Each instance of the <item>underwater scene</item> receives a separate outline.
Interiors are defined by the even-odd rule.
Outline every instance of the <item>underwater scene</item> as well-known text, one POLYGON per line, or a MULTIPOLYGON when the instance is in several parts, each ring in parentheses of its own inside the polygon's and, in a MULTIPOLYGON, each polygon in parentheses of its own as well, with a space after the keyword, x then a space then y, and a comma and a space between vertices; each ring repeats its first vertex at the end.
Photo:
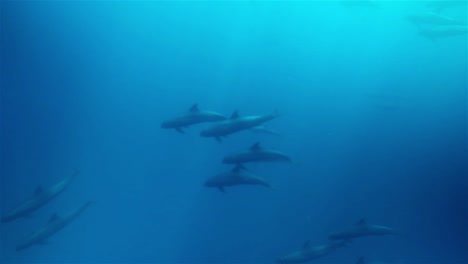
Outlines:
POLYGON ((0 0, 0 263, 104 263, 265 264, 270 263, 365 264, 468 264, 468 1, 394 1, 372 0, 322 1, 262 0, 98 1, 0 0))

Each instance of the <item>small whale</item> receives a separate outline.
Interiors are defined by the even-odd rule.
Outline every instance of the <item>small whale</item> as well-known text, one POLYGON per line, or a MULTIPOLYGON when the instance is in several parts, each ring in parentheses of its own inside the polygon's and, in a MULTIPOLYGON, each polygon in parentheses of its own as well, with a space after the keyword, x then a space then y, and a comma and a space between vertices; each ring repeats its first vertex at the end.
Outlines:
POLYGON ((168 129, 174 129, 180 133, 184 133, 183 129, 196 124, 211 122, 216 122, 225 120, 226 118, 225 116, 216 112, 208 111, 204 111, 200 110, 197 104, 195 104, 190 107, 189 111, 181 116, 165 121, 161 124, 161 128, 168 129))
POLYGON ((262 125, 254 127, 250 130, 250 131, 255 133, 271 135, 277 136, 281 136, 281 134, 262 125))
POLYGON ((432 12, 426 12, 428 13, 414 14, 406 16, 406 19, 417 26, 420 27, 424 25, 437 25, 441 26, 454 25, 463 25, 463 22, 457 20, 451 17, 432 12))
POLYGON ((241 117, 236 110, 230 117, 231 118, 224 121, 219 122, 210 128, 203 130, 200 134, 200 136, 205 137, 215 137, 220 143, 222 137, 225 137, 231 134, 245 130, 251 129, 276 118, 279 116, 277 113, 267 115, 249 116, 245 116, 241 117))
POLYGON ((248 151, 242 152, 227 156, 223 159, 223 163, 228 164, 241 164, 251 162, 278 162, 283 161, 290 162, 291 158, 285 154, 281 152, 274 150, 270 149, 266 149, 261 146, 259 142, 253 144, 248 151))
POLYGON ((448 0, 441 0, 437 1, 431 1, 426 4, 427 7, 433 10, 433 12, 435 12, 439 13, 445 9, 453 7, 462 7, 466 8, 468 4, 468 2, 465 0, 454 0, 456 1, 448 0))
POLYGON ((79 173, 78 171, 75 171, 74 174, 66 178, 47 189, 45 189, 40 186, 37 187, 34 193, 31 198, 25 201, 5 215, 1 217, 1 222, 5 223, 24 217, 29 217, 32 213, 46 204, 66 189, 66 188, 79 173))
POLYGON ((210 178, 205 182, 205 187, 213 187, 218 188, 221 192, 225 192, 225 187, 240 185, 259 185, 267 187, 270 187, 270 184, 263 179, 245 171, 245 169, 241 166, 236 166, 229 172, 220 174, 210 178))
POLYGON ((53 214, 46 225, 40 229, 32 233, 28 236, 22 242, 17 245, 16 250, 19 251, 23 250, 37 244, 46 244, 48 238, 52 236, 62 229, 77 218, 92 202, 88 202, 64 216, 58 216, 57 214, 53 214))
POLYGON ((315 246, 314 247, 310 245, 310 241, 307 241, 303 244, 302 248, 287 255, 278 259, 276 263, 301 263, 308 262, 313 260, 327 255, 333 252, 337 249, 346 246, 347 241, 331 242, 323 245, 315 246))
POLYGON ((418 33, 422 36, 434 41, 440 38, 443 38, 459 36, 466 36, 468 33, 468 26, 458 26, 452 25, 454 26, 440 26, 428 28, 421 28, 418 33))
POLYGON ((393 229, 385 226, 377 225, 370 225, 363 219, 361 219, 349 230, 344 231, 331 234, 329 237, 330 240, 348 240, 360 237, 371 236, 396 235, 398 233, 393 229))

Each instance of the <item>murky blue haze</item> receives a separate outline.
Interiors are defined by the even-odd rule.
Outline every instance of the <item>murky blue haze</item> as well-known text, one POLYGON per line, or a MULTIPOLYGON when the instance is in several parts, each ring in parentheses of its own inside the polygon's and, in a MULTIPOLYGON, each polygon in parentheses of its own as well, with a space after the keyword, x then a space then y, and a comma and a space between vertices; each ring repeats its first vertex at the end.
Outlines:
MULTIPOLYGON (((382 1, 379 7, 350 7, 334 1, 219 2, 209 1, 4 1, 0 3, 1 55, 0 140, 1 214, 5 213, 32 195, 37 186, 47 187, 70 175, 77 169, 81 172, 64 192, 28 217, 0 224, 0 263, 270 263, 298 248, 308 239, 313 246, 326 243, 330 233, 348 228, 361 219, 395 228, 400 235, 355 239, 343 248, 312 263, 356 263, 359 256, 387 263, 468 263, 467 102, 467 35, 431 40, 419 34, 417 28, 404 18, 410 13, 428 11, 424 2, 382 1), (226 137, 222 143, 198 135, 209 123, 189 127, 184 134, 160 128, 162 121, 186 112, 194 102, 202 109, 217 111, 228 116, 236 109, 242 115, 268 114, 278 110, 280 117, 265 124, 282 136, 263 135, 246 131, 226 137), (266 179, 273 187, 243 186, 227 188, 225 193, 204 186, 205 179, 232 168, 220 162, 225 155, 248 148, 257 141, 291 155, 293 162, 246 165, 251 172, 266 179), (95 202, 78 219, 42 244, 17 252, 14 248, 26 235, 46 224, 53 213, 62 215, 90 200, 95 202)), ((453 7, 443 12, 466 23, 466 9, 453 7)))

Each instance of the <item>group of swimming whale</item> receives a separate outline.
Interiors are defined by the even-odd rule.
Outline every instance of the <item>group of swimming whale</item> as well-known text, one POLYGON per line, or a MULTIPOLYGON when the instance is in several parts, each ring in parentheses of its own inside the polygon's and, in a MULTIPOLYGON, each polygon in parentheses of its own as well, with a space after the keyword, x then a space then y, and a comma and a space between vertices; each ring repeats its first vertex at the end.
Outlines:
MULTIPOLYGON (((301 248, 278 259, 278 263, 301 263, 311 261, 327 255, 348 244, 352 239, 369 236, 374 236, 395 235, 399 233, 390 227, 379 225, 373 225, 369 224, 363 219, 361 219, 353 226, 347 230, 330 234, 328 238, 329 242, 325 244, 316 246, 311 246, 310 241, 306 241, 301 248)), ((364 264, 365 262, 363 257, 361 257, 356 264, 364 264)))
POLYGON ((261 185, 266 187, 270 187, 270 185, 267 181, 248 172, 243 165, 244 163, 257 162, 282 162, 280 161, 290 162, 291 160, 289 156, 276 150, 263 148, 258 142, 251 146, 249 150, 237 153, 227 156, 223 159, 223 164, 232 164, 236 166, 231 171, 219 174, 210 178, 205 182, 205 186, 210 187, 215 187, 224 192, 225 187, 237 185, 261 185))
MULTIPOLYGON (((74 174, 60 181, 54 185, 48 188, 37 187, 32 196, 27 200, 1 217, 1 222, 6 223, 11 222, 20 218, 28 218, 37 210, 44 206, 66 189, 78 173, 76 170, 74 174)), ((92 202, 89 201, 77 208, 61 216, 56 213, 52 215, 47 223, 42 227, 31 233, 22 240, 16 247, 17 251, 23 250, 34 245, 43 244, 47 244, 47 239, 55 234, 77 218, 92 202)))
POLYGON ((461 21, 449 16, 434 12, 424 12, 426 13, 415 14, 409 15, 405 18, 416 26, 420 35, 425 37, 433 41, 439 38, 446 37, 467 35, 468 31, 468 27, 466 22, 461 21))
MULTIPOLYGON (((278 134, 274 132, 266 129, 263 124, 278 117, 277 113, 265 115, 249 116, 240 116, 236 110, 229 119, 218 112, 208 111, 201 111, 195 103, 187 112, 179 116, 163 122, 161 128, 174 129, 183 134, 185 129, 192 125, 211 122, 216 124, 200 132, 201 137, 212 137, 221 142, 222 138, 226 137, 229 135, 243 131, 255 129, 260 129, 269 134, 278 134)), ((244 151, 227 156, 223 160, 224 164, 234 165, 233 169, 227 172, 221 173, 208 179, 205 183, 205 186, 218 188, 221 192, 225 192, 225 187, 240 185, 258 185, 270 187, 270 184, 265 180, 247 171, 243 164, 254 162, 271 162, 292 161, 288 155, 276 150, 264 148, 257 142, 250 147, 247 151, 244 151)))
POLYGON ((246 116, 240 116, 237 111, 233 112, 230 118, 227 117, 217 112, 212 111, 200 110, 197 104, 193 104, 187 112, 177 117, 165 121, 161 124, 161 128, 168 129, 174 129, 180 133, 185 133, 184 129, 197 124, 208 123, 215 123, 215 125, 211 127, 201 131, 200 136, 205 137, 212 137, 221 142, 223 138, 234 133, 246 130, 250 130, 256 132, 261 132, 269 134, 277 134, 277 133, 264 127, 263 124, 278 117, 278 113, 268 114, 270 115, 246 116))
MULTIPOLYGON (((463 21, 441 13, 450 9, 463 8, 465 14, 468 7, 468 1, 460 0, 453 1, 451 0, 439 0, 437 1, 428 1, 426 4, 427 11, 406 15, 405 18, 416 26, 418 34, 433 41, 442 38, 457 36, 466 36, 468 33, 468 27, 466 19, 463 21)), ((376 8, 380 7, 383 1, 367 0, 346 0, 341 2, 341 4, 348 7, 365 7, 376 8)))
MULTIPOLYGON (((209 128, 201 131, 200 135, 203 137, 215 137, 220 143, 222 138, 234 133, 248 130, 261 125, 266 122, 276 118, 278 114, 259 116, 250 116, 240 117, 237 111, 228 118, 216 112, 199 110, 196 103, 187 112, 177 117, 167 120, 162 123, 161 127, 167 129, 174 129, 180 133, 184 133, 184 129, 196 124, 211 122, 215 122, 215 124, 209 128)), ((236 165, 231 171, 220 174, 210 178, 205 182, 205 186, 218 188, 221 192, 225 192, 225 187, 239 185, 259 185, 269 187, 270 185, 267 181, 252 174, 247 172, 243 164, 254 162, 290 162, 291 158, 287 155, 276 150, 263 148, 258 142, 252 145, 248 150, 226 156, 222 163, 236 165)), ((360 237, 389 235, 398 233, 393 229, 385 226, 368 224, 362 219, 348 230, 342 232, 334 233, 329 236, 329 242, 325 244, 316 246, 312 246, 309 241, 305 242, 302 248, 278 259, 277 263, 301 263, 310 261, 325 256, 346 245, 353 239, 360 237)), ((357 264, 365 264, 364 259, 360 258, 357 264)))
MULTIPOLYGON (((197 124, 209 122, 216 122, 213 126, 202 131, 200 135, 204 137, 212 137, 221 142, 221 138, 237 132, 248 130, 261 126, 266 122, 278 117, 277 113, 266 115, 240 117, 237 112, 233 113, 229 119, 218 113, 209 111, 201 111, 195 103, 187 113, 164 122, 161 126, 165 128, 171 128, 183 133, 185 128, 197 124)), ((290 162, 291 158, 287 155, 276 150, 263 148, 258 141, 245 151, 229 155, 223 158, 222 163, 235 166, 231 171, 219 174, 206 180, 205 186, 218 188, 221 192, 225 192, 225 187, 240 185, 259 185, 269 187, 270 185, 267 181, 246 171, 244 164, 255 162, 290 162)), ((348 230, 329 235, 329 242, 323 245, 311 246, 309 242, 304 243, 302 248, 278 259, 278 263, 298 263, 307 262, 329 254, 344 246, 351 240, 358 237, 396 234, 396 231, 386 226, 370 225, 362 220, 348 230)), ((65 190, 77 175, 77 171, 70 176, 47 188, 38 187, 31 197, 12 210, 1 217, 1 223, 8 223, 20 218, 28 218, 33 213, 47 204, 65 190)), ((24 238, 16 247, 17 252, 35 245, 46 244, 48 239, 77 218, 93 202, 87 202, 81 206, 64 215, 60 216, 53 214, 45 225, 24 238)), ((365 260, 361 258, 358 263, 363 264, 365 260)))

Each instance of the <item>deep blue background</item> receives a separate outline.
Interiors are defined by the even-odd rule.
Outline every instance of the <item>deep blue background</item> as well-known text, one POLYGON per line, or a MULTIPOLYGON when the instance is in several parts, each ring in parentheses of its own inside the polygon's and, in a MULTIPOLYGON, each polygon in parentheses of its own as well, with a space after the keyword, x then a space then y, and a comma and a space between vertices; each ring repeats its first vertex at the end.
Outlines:
MULTIPOLYGON (((467 39, 462 36, 432 42, 418 35, 414 26, 403 18, 406 14, 426 10, 422 2, 383 2, 381 9, 347 8, 336 2, 105 2, 5 1, 0 3, 1 51, 0 143, 1 211, 9 210, 29 196, 38 185, 49 186, 79 168, 82 173, 66 192, 28 219, 0 225, 0 263, 123 262, 188 263, 271 263, 277 258, 299 247, 309 238, 313 244, 325 243, 329 233, 348 227, 360 218, 397 228, 403 234, 395 237, 361 239, 316 263, 354 263, 359 255, 392 263, 468 263, 467 130, 467 39), (200 126, 189 129, 185 135, 159 128, 163 120, 184 112, 195 102, 202 108, 228 114, 237 109, 242 114, 267 114, 277 109, 282 117, 267 125, 283 134, 277 137, 246 132, 229 137, 221 145, 214 140, 199 137, 200 126), (247 148, 256 141, 291 154, 294 164, 266 164, 250 166, 252 172, 269 180, 274 188, 244 187, 228 189, 226 195, 202 185, 206 178, 230 168, 221 164, 222 155, 247 148), (49 240, 49 244, 18 253, 13 249, 23 236, 43 225, 53 212, 64 213, 90 199, 97 202, 75 222, 49 240)), ((454 16, 467 20, 464 11, 450 10, 454 16)))

